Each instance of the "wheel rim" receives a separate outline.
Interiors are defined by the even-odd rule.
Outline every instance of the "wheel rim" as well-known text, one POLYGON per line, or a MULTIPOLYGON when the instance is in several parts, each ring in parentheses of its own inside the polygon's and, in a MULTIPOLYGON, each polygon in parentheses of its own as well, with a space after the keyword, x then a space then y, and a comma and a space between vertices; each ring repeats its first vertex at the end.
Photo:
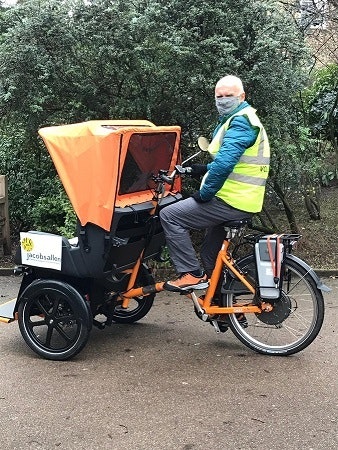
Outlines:
MULTIPOLYGON (((247 328, 243 329, 237 319, 235 314, 230 314, 230 321, 234 332, 244 343, 257 350, 269 353, 293 353, 297 348, 297 351, 308 345, 315 337, 319 331, 322 320, 319 316, 320 312, 318 306, 317 293, 308 278, 300 271, 291 265, 286 266, 283 279, 283 287, 281 299, 282 304, 275 308, 275 312, 258 314, 246 314, 248 324, 247 328)), ((241 296, 234 301, 238 304, 252 304, 258 301, 249 292, 248 295, 241 296)), ((254 276, 255 271, 254 264, 246 266, 245 271, 254 276)), ((233 301, 230 295, 227 299, 228 305, 232 305, 233 301)), ((233 287, 239 287, 241 284, 234 280, 233 287)))
MULTIPOLYGON (((133 323, 145 317, 152 307, 155 296, 155 293, 148 295, 135 297, 128 299, 128 308, 122 308, 122 302, 116 306, 112 315, 112 320, 118 323, 133 323)), ((141 266, 137 281, 135 287, 150 285, 155 283, 154 279, 149 273, 145 266, 141 266)))
POLYGON ((23 311, 24 325, 28 334, 33 342, 39 347, 50 352, 64 352, 73 347, 80 335, 82 323, 76 316, 71 306, 67 300, 67 297, 56 291, 51 291, 47 293, 43 293, 38 296, 31 299, 25 304, 23 311))
POLYGON ((120 305, 116 306, 114 310, 113 317, 114 318, 118 318, 122 319, 124 318, 128 318, 132 319, 133 317, 138 315, 139 312, 143 309, 145 302, 149 301, 148 299, 141 297, 134 297, 129 300, 129 303, 127 308, 122 308, 122 306, 120 305))

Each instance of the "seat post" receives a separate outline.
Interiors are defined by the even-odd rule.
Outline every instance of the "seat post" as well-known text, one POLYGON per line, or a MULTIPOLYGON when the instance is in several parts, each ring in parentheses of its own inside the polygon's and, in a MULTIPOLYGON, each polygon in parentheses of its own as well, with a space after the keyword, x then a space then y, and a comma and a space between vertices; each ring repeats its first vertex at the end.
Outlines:
POLYGON ((229 241, 234 238, 241 229, 242 228, 236 228, 224 227, 225 233, 225 240, 229 241))
POLYGON ((229 241, 242 232, 246 225, 252 226, 251 225, 251 218, 245 218, 247 219, 228 221, 224 222, 224 228, 226 233, 225 235, 225 239, 229 241))

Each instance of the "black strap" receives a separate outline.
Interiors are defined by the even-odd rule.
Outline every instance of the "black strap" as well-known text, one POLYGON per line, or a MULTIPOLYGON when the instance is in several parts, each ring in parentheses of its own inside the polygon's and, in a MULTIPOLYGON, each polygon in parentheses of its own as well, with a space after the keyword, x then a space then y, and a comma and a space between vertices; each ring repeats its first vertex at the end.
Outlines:
POLYGON ((80 232, 80 236, 83 243, 83 247, 85 252, 87 253, 91 252, 89 251, 91 250, 89 245, 87 232, 85 227, 81 226, 80 232))

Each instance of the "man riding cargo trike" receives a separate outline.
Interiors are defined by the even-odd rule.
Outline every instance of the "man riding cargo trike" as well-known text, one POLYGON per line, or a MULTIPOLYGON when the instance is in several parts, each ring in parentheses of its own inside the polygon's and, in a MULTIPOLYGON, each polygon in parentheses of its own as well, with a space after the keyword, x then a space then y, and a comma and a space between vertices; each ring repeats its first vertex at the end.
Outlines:
MULTIPOLYGON (((107 120, 43 128, 39 132, 49 152, 78 219, 77 233, 74 239, 37 231, 21 233, 19 250, 16 256, 17 272, 22 273, 23 278, 12 316, 2 320, 10 322, 17 318, 22 336, 31 349, 45 359, 66 360, 80 352, 87 342, 92 325, 103 328, 114 323, 132 323, 141 319, 150 311, 157 293, 165 288, 165 282, 156 282, 150 268, 152 260, 159 260, 166 241, 158 214, 163 208, 181 200, 181 176, 190 173, 187 164, 191 157, 182 164, 180 153, 180 128, 176 126, 159 127, 147 121, 121 121, 107 120)), ((248 347, 260 353, 272 355, 287 355, 295 353, 307 347, 319 333, 324 318, 324 305, 322 292, 328 289, 308 265, 292 254, 292 246, 301 236, 293 234, 267 235, 260 233, 244 234, 251 224, 248 220, 224 222, 225 237, 206 289, 169 289, 190 299, 197 317, 211 324, 218 333, 230 329, 248 347), (238 249, 243 248, 243 243, 251 249, 244 257, 237 257, 238 249), (219 302, 214 302, 215 292, 221 286, 219 302)), ((208 146, 202 139, 198 142, 204 151, 208 146)))

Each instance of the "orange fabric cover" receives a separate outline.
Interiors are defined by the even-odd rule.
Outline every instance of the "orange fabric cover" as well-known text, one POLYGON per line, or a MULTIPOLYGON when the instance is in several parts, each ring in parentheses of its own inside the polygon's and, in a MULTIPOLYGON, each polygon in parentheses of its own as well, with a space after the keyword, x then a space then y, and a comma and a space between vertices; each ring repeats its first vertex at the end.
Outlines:
MULTIPOLYGON (((129 194, 118 195, 120 177, 131 137, 136 134, 136 139, 141 134, 168 132, 176 134, 173 156, 169 167, 160 167, 164 169, 173 170, 178 158, 179 153, 180 127, 176 126, 166 127, 158 127, 148 121, 95 120, 76 124, 65 125, 42 128, 39 132, 50 154, 57 171, 74 209, 82 225, 91 222, 109 231, 115 205, 120 207, 151 200, 154 195, 149 189, 129 194)), ((180 188, 180 180, 176 180, 172 190, 167 184, 165 195, 173 191, 177 192, 180 188)), ((132 151, 136 157, 137 148, 132 151)))

